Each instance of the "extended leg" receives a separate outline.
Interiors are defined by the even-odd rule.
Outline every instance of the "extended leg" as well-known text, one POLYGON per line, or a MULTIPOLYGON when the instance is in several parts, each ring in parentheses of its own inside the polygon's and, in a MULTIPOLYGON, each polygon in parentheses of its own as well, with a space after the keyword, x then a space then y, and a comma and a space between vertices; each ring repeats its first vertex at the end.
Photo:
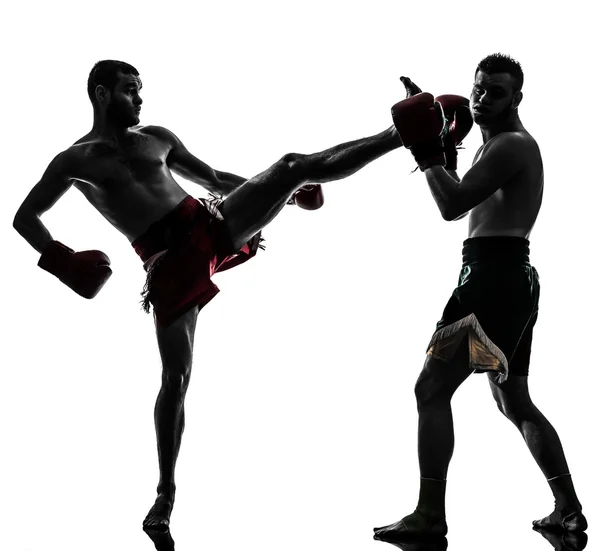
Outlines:
POLYGON ((490 376, 492 393, 501 412, 518 428, 535 460, 547 479, 555 498, 555 511, 544 519, 533 523, 541 527, 554 525, 569 530, 584 530, 588 527, 585 518, 581 512, 582 508, 575 492, 562 446, 557 433, 550 423, 533 403, 529 394, 527 376, 512 375, 501 385, 496 384, 490 376))
POLYGON ((372 161, 402 145, 393 126, 383 132, 374 136, 342 144, 327 150, 310 155, 288 154, 265 171, 249 180, 240 186, 226 198, 221 207, 235 249, 240 247, 273 220, 287 202, 293 193, 306 183, 323 183, 348 177, 372 161))
POLYGON ((446 477, 454 446, 454 436, 451 406, 451 399, 457 389, 472 372, 468 365, 468 352, 465 339, 451 364, 428 357, 415 388, 419 415, 418 436, 418 452, 421 477, 419 501, 415 512, 394 524, 375 529, 375 539, 392 542, 408 535, 425 534, 445 535, 447 531, 445 520, 445 493, 446 477))
POLYGON ((143 524, 146 530, 167 530, 175 496, 175 480, 174 476, 175 466, 180 447, 185 420, 184 413, 184 400, 189 383, 192 363, 193 343, 198 309, 192 309, 167 327, 155 326, 163 368, 161 388, 157 398, 155 409, 155 426, 156 430, 160 477, 157 489, 158 495, 154 505, 150 510, 143 524))

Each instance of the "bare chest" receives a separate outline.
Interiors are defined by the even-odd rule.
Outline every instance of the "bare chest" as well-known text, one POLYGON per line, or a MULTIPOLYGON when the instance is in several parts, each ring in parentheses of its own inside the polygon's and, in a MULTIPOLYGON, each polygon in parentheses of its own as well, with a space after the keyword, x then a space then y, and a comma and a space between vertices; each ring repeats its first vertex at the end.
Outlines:
POLYGON ((110 191, 116 188, 121 188, 140 183, 150 184, 164 178, 168 173, 166 162, 169 148, 163 143, 150 136, 142 135, 134 135, 118 144, 99 142, 86 144, 80 149, 79 162, 73 178, 91 186, 98 191, 110 191))

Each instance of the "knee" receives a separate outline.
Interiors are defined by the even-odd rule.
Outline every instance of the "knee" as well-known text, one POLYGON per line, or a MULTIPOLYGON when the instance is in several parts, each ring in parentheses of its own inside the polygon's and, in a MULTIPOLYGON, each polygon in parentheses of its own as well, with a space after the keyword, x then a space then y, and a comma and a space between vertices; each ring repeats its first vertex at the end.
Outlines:
POLYGON ((414 391, 417 403, 417 407, 419 411, 424 408, 438 403, 447 401, 447 397, 446 394, 432 375, 421 374, 415 385, 414 391))
POLYGON ((173 366, 164 366, 162 376, 162 386, 167 390, 174 392, 185 393, 189 385, 191 373, 191 366, 183 365, 176 368, 173 366))
POLYGON ((300 177, 304 173, 306 164, 305 159, 306 159, 306 155, 295 153, 288 153, 279 160, 282 166, 291 176, 300 177))
POLYGON ((511 400, 495 397, 497 406, 500 412, 509 420, 514 424, 520 424, 527 416, 528 404, 521 404, 513 402, 511 400))

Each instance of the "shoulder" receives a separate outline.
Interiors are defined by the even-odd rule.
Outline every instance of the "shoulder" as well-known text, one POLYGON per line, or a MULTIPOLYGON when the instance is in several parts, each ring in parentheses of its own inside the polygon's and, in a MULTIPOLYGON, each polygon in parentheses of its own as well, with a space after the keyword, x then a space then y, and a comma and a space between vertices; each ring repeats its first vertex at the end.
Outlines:
POLYGON ((525 163, 532 158, 532 153, 535 157, 540 155, 538 144, 531 135, 525 131, 514 131, 512 132, 504 132, 495 136, 486 143, 483 148, 481 154, 480 159, 489 158, 493 158, 501 162, 521 162, 525 163))
POLYGON ((532 147, 537 147, 537 144, 533 137, 526 131, 513 131, 509 132, 503 132, 495 136, 486 143, 483 148, 483 154, 490 150, 495 151, 509 151, 518 153, 523 151, 523 147, 528 150, 532 147))
POLYGON ((182 144, 175 134, 166 128, 160 126, 152 125, 150 126, 139 127, 138 130, 140 133, 155 137, 171 145, 173 147, 182 144))
POLYGON ((46 173, 50 175, 68 177, 75 169, 81 156, 78 145, 73 145, 57 154, 51 161, 46 169, 46 173))

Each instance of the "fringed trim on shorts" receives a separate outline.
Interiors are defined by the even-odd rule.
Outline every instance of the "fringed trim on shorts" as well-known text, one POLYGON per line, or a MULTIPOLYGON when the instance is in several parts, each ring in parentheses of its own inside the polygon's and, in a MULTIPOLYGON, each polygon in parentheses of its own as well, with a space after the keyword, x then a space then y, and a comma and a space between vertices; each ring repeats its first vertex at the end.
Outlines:
POLYGON ((505 355, 502 351, 486 334, 479 322, 475 314, 472 313, 467 316, 455 322, 436 331, 432 337, 427 349, 430 350, 434 345, 440 341, 450 338, 463 329, 469 329, 473 330, 481 342, 492 355, 496 357, 504 368, 504 372, 500 374, 498 382, 504 382, 508 377, 508 361, 505 355))
POLYGON ((166 256, 167 252, 165 251, 162 255, 149 265, 147 271, 147 275, 146 279, 141 295, 142 299, 140 303, 144 312, 149 313, 150 309, 152 294, 152 277, 156 269, 161 263, 165 256, 166 256))

